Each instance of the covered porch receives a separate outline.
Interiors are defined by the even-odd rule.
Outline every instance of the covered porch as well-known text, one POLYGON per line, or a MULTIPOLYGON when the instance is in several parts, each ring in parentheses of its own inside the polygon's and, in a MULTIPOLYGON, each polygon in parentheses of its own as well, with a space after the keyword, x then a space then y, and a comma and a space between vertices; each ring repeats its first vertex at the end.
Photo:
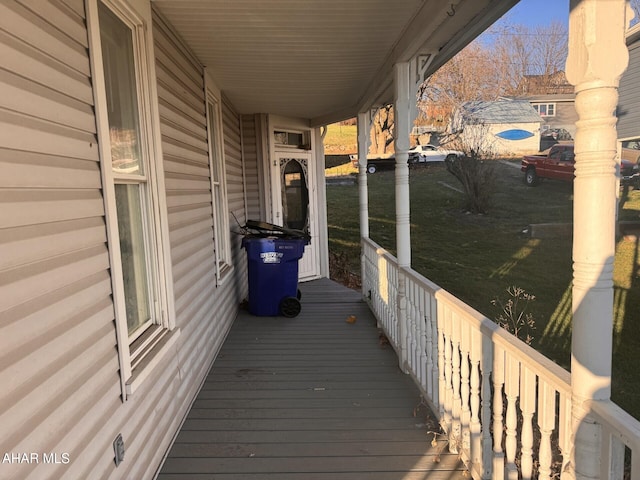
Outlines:
POLYGON ((446 436, 439 434, 438 417, 431 412, 415 383, 399 369, 396 353, 380 333, 373 315, 359 293, 326 279, 301 284, 303 308, 298 318, 254 317, 243 310, 234 324, 193 405, 157 478, 163 480, 214 478, 224 480, 238 479, 269 480, 291 479, 326 480, 371 479, 375 480, 462 479, 465 468, 458 454, 448 452, 446 436))

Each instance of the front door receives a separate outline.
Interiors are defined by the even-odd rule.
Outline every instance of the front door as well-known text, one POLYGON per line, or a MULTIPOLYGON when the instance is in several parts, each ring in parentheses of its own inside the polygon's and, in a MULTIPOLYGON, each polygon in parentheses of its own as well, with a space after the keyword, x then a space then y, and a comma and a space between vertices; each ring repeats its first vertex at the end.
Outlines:
POLYGON ((272 165, 273 193, 273 218, 275 224, 288 228, 308 231, 311 236, 311 243, 306 246, 303 257, 299 263, 299 280, 317 278, 319 274, 317 211, 316 189, 311 154, 299 152, 276 152, 275 159, 272 165))

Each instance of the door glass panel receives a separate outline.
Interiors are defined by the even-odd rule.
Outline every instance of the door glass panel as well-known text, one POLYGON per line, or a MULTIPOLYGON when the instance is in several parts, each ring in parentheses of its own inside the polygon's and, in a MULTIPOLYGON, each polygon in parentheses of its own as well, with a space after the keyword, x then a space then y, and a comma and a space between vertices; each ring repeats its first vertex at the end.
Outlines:
POLYGON ((141 158, 139 123, 132 30, 104 5, 99 2, 99 14, 102 50, 110 134, 112 165, 114 173, 135 174, 143 174, 141 158))
POLYGON ((303 230, 307 227, 308 218, 309 196, 307 181, 304 166, 300 163, 305 160, 290 159, 286 159, 282 171, 282 192, 283 214, 283 225, 288 228, 303 230))
POLYGON ((115 187, 120 246, 128 330, 130 337, 150 319, 150 308, 145 246, 142 217, 141 186, 137 184, 116 184, 115 187))

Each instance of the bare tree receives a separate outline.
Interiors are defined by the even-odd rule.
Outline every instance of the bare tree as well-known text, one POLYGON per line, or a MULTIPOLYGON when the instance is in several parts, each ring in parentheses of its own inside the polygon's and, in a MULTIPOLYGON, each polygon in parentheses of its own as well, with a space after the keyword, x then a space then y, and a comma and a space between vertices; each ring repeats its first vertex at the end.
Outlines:
POLYGON ((553 90, 566 82, 562 73, 568 52, 568 34, 566 26, 557 21, 545 26, 530 26, 520 25, 506 26, 496 33, 494 47, 495 57, 506 80, 504 94, 509 95, 518 95, 552 93, 562 93, 553 90))
POLYGON ((496 67, 496 63, 491 52, 478 43, 472 43, 464 49, 424 82, 419 92, 418 106, 423 115, 429 117, 430 112, 437 112, 437 116, 449 118, 457 107, 468 101, 479 100, 492 100, 497 98, 502 92, 504 88, 500 72, 496 67))
POLYGON ((394 124, 393 105, 386 105, 378 109, 373 119, 371 129, 372 143, 371 147, 372 153, 381 154, 388 153, 388 149, 394 140, 394 124))

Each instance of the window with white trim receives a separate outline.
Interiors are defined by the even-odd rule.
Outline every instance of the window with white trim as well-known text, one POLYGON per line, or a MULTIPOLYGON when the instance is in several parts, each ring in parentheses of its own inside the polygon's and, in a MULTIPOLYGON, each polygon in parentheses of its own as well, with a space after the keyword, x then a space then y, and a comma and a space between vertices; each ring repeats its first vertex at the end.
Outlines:
POLYGON ((213 217, 213 235, 217 282, 220 284, 232 267, 230 248, 230 238, 228 206, 226 187, 226 175, 221 126, 221 108, 220 103, 210 92, 207 97, 207 118, 211 185, 213 217))
POLYGON ((552 117, 556 115, 556 103, 533 103, 532 105, 535 111, 542 117, 552 117))
POLYGON ((140 365, 150 366, 155 354, 168 348, 167 288, 162 279, 169 279, 161 254, 164 250, 160 216, 158 178, 162 171, 157 161, 152 163, 151 158, 155 151, 151 129, 151 106, 148 81, 149 64, 147 54, 148 43, 143 22, 120 1, 96 0, 88 2, 91 33, 91 47, 99 141, 114 300, 122 381, 127 393, 132 393, 134 384, 148 375, 140 365))

